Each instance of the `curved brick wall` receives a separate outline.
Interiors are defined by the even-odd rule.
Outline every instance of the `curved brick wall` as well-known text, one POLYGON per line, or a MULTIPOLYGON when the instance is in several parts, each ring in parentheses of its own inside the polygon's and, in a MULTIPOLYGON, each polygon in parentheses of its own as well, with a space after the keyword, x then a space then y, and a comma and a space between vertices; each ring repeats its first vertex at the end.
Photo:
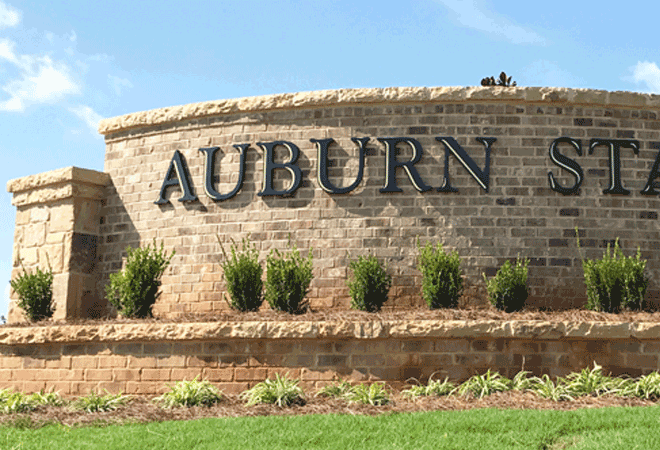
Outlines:
MULTIPOLYGON (((482 271, 491 274, 507 259, 519 255, 531 258, 529 304, 565 308, 582 305, 586 293, 573 228, 580 227, 584 255, 599 258, 605 245, 618 237, 628 255, 640 246, 652 279, 648 299, 656 301, 659 265, 658 195, 642 195, 660 148, 660 97, 643 94, 546 88, 477 88, 401 88, 327 91, 210 102, 144 112, 101 121, 100 129, 107 143, 105 171, 112 179, 102 211, 98 251, 102 284, 110 272, 120 269, 124 247, 157 239, 178 253, 163 281, 163 294, 155 310, 167 315, 225 309, 218 237, 224 242, 251 234, 264 259, 271 247, 285 248, 289 234, 303 252, 314 248, 315 277, 310 294, 313 307, 347 307, 347 255, 373 253, 387 262, 394 279, 388 306, 399 307, 422 304, 414 240, 438 241, 462 254, 467 287, 464 302, 484 302, 482 271), (301 151, 297 163, 302 172, 301 186, 289 196, 258 196, 263 188, 266 142, 291 142, 301 151), (452 153, 448 159, 448 177, 458 192, 439 192, 445 173, 445 146, 437 137, 451 137, 481 171, 485 169, 485 145, 476 138, 496 138, 491 143, 488 193, 478 184, 478 173, 473 177, 452 153), (350 194, 329 194, 319 185, 317 147, 310 139, 335 139, 329 150, 328 182, 337 187, 349 187, 357 178, 360 149, 350 138, 367 138, 363 179, 350 194), (236 187, 240 152, 232 146, 248 143, 243 187, 233 198, 215 202, 204 193, 204 148, 220 147, 212 175, 216 175, 215 190, 224 195, 236 187), (561 136, 581 141, 582 156, 566 140, 558 145, 558 151, 578 164, 583 173, 583 183, 576 193, 568 196, 551 189, 548 174, 551 170, 559 186, 571 187, 576 177, 551 161, 550 146, 561 136), (155 204, 176 150, 180 152, 189 172, 195 201, 179 202, 180 188, 167 187, 162 205, 155 204), (410 177, 404 167, 394 170, 399 192, 379 192, 387 181, 386 158, 388 142, 399 150, 390 154, 401 162, 412 160, 416 142, 423 152, 410 177), (593 139, 620 140, 620 182, 630 195, 606 193, 612 171, 608 144, 593 139), (400 144, 385 138, 410 138, 400 144), (434 188, 420 193, 424 185, 434 188)), ((273 190, 286 190, 293 178, 286 169, 274 170, 273 190)), ((274 146, 273 162, 282 164, 290 157, 285 145, 274 146)))

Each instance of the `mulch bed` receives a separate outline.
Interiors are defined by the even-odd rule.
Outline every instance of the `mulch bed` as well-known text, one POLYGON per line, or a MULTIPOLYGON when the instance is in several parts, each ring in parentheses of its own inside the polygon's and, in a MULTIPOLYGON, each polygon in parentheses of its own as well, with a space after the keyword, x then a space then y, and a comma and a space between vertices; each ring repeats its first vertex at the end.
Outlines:
POLYGON ((506 313, 491 307, 431 310, 424 308, 369 313, 360 311, 335 309, 312 311, 304 314, 294 315, 275 311, 264 307, 261 311, 244 313, 229 310, 221 313, 201 314, 189 314, 171 318, 130 319, 120 318, 109 318, 94 320, 58 321, 49 320, 37 323, 20 323, 0 325, 0 327, 24 327, 70 325, 90 325, 136 323, 172 323, 246 321, 351 321, 362 322, 396 320, 492 320, 497 321, 530 320, 557 322, 594 322, 627 323, 641 322, 660 323, 660 312, 623 312, 619 314, 604 313, 584 310, 548 311, 529 310, 513 313, 506 313))
POLYGON ((583 408, 646 406, 656 405, 655 402, 632 398, 623 398, 610 395, 598 397, 582 397, 572 401, 556 402, 544 399, 531 392, 509 391, 495 394, 479 399, 458 396, 440 397, 428 397, 412 400, 395 393, 390 404, 382 406, 350 404, 343 400, 310 397, 306 404, 287 407, 279 407, 272 405, 257 405, 248 407, 236 396, 227 396, 219 403, 211 407, 198 407, 165 409, 159 407, 146 397, 136 397, 125 406, 110 412, 89 413, 71 410, 67 407, 40 407, 28 414, 10 414, 0 415, 0 424, 12 424, 24 427, 27 420, 31 427, 53 423, 69 426, 82 426, 111 424, 157 422, 176 420, 190 420, 215 417, 288 416, 311 414, 335 414, 368 415, 417 412, 469 410, 478 408, 572 410, 583 408))

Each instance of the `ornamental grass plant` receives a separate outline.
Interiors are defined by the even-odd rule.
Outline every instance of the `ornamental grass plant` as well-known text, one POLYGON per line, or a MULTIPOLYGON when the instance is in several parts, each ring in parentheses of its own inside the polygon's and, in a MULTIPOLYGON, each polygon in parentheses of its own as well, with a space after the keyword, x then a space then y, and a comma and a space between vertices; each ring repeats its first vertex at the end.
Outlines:
POLYGON ((100 395, 92 391, 86 396, 80 397, 71 404, 71 407, 75 410, 83 411, 91 413, 98 412, 113 411, 125 405, 130 400, 130 396, 125 396, 120 393, 112 395, 105 389, 106 395, 100 395))
POLYGON ((231 247, 229 256, 225 250, 218 236, 218 241, 221 247, 224 258, 224 261, 220 264, 223 270, 226 287, 230 300, 227 302, 231 308, 242 312, 257 311, 261 306, 263 302, 263 283, 262 279, 263 269, 258 260, 258 253, 254 244, 249 241, 249 237, 243 238, 240 251, 232 239, 231 247))
POLYGON ((281 376, 277 373, 274 379, 267 379, 257 384, 252 388, 247 390, 240 394, 240 398, 246 401, 246 406, 252 406, 258 404, 274 404, 280 407, 286 407, 295 404, 305 404, 305 396, 302 390, 299 386, 299 380, 295 379, 290 379, 286 376, 281 376))
POLYGON ((222 400, 222 393, 207 380, 198 380, 197 376, 193 380, 189 381, 184 380, 168 386, 171 389, 153 400, 164 408, 183 407, 204 406, 208 407, 222 400))
POLYGON ((392 277, 374 255, 370 255, 365 257, 359 255, 358 259, 350 262, 349 267, 353 271, 352 279, 347 281, 347 284, 351 298, 351 308, 369 312, 379 312, 388 298, 388 293, 392 283, 392 277))
POLYGON ((419 253, 419 258, 418 269, 422 274, 422 291, 423 297, 430 309, 447 308, 453 308, 457 307, 463 287, 462 273, 460 267, 460 257, 457 251, 447 253, 443 248, 442 242, 435 247, 429 242, 422 248, 418 238, 417 245, 419 253))

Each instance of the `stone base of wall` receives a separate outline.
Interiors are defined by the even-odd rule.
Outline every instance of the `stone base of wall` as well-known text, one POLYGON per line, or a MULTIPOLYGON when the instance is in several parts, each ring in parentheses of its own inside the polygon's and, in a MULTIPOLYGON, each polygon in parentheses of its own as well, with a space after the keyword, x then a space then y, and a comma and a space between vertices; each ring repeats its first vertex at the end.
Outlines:
POLYGON ((12 388, 25 392, 54 389, 64 395, 86 395, 92 390, 155 395, 167 390, 167 383, 199 377, 209 380, 228 393, 238 393, 278 373, 301 379, 303 389, 313 390, 341 377, 355 381, 384 381, 396 388, 401 387, 411 378, 425 381, 430 376, 460 381, 490 368, 510 377, 524 368, 536 375, 564 376, 597 363, 614 375, 638 376, 660 369, 660 323, 586 323, 527 321, 450 321, 425 320, 413 322, 393 320, 380 322, 255 322, 75 325, 35 327, 0 327, 0 388, 12 388))

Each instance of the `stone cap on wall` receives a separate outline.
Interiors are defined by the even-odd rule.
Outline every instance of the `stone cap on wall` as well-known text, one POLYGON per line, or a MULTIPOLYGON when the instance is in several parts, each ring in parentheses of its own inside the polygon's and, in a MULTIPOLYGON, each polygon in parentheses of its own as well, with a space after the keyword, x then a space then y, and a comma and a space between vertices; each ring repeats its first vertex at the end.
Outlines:
POLYGON ((16 327, 5 326, 0 328, 0 345, 22 345, 31 344, 157 341, 188 341, 222 339, 375 339, 466 338, 485 339, 510 338, 555 340, 565 339, 657 339, 660 335, 660 323, 559 322, 532 320, 506 321, 486 320, 425 320, 413 321, 390 320, 365 322, 349 321, 280 321, 210 322, 194 323, 71 325, 16 327))
POLYGON ((100 199, 104 196, 102 188, 110 183, 110 177, 107 173, 72 166, 64 168, 11 180, 7 182, 7 191, 14 194, 12 201, 13 206, 22 206, 37 203, 43 203, 72 197, 83 198, 100 199))
POLYGON ((579 106, 618 107, 660 109, 660 95, 621 91, 612 92, 601 90, 546 87, 401 87, 329 90, 280 94, 203 102, 133 113, 113 118, 101 120, 99 124, 99 133, 107 135, 134 128, 154 126, 182 121, 229 114, 335 106, 345 106, 371 104, 429 102, 444 103, 483 102, 498 102, 568 104, 579 106))

